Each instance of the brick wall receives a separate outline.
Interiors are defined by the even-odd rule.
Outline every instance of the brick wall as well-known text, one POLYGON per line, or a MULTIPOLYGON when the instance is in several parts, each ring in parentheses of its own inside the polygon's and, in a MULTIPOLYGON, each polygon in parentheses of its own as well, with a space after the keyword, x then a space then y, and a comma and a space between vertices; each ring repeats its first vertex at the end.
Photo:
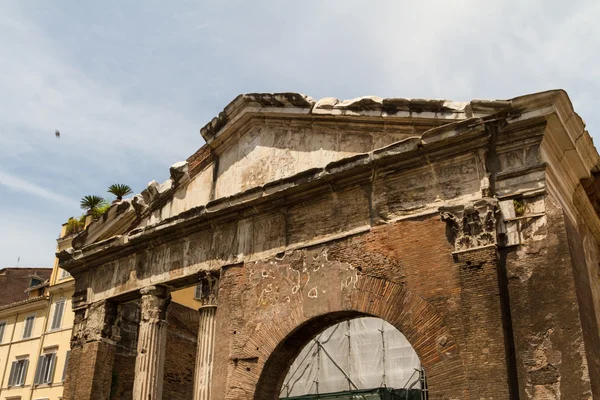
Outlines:
MULTIPOLYGON (((198 326, 198 311, 173 302, 168 306, 167 317, 168 328, 167 335, 163 388, 163 398, 171 400, 193 400, 193 386, 198 326)), ((135 377, 135 365, 137 350, 137 335, 139 320, 139 307, 136 302, 126 303, 121 311, 122 319, 120 323, 121 339, 117 348, 112 375, 111 399, 118 400, 132 399, 133 384, 135 377)))
POLYGON ((187 158, 188 166, 190 177, 194 177, 196 175, 206 166, 208 162, 212 161, 213 156, 212 151, 207 145, 204 145, 193 154, 187 158))
POLYGON ((583 336, 587 358, 587 367, 589 374, 592 394, 600 399, 600 265, 599 248, 595 239, 582 220, 576 225, 565 216, 565 223, 570 253, 572 259, 574 283, 576 289, 583 336))
POLYGON ((279 388, 289 366, 300 349, 319 331, 342 320, 362 315, 378 316, 393 324, 407 337, 419 355, 428 375, 431 399, 454 398, 491 398, 506 399, 509 395, 502 307, 497 276, 497 256, 495 248, 483 248, 452 258, 453 247, 446 236, 446 225, 437 215, 380 226, 367 233, 313 248, 284 254, 270 259, 227 268, 222 275, 217 322, 216 362, 213 389, 216 398, 241 399, 272 399, 277 397, 279 388))
POLYGON ((572 234, 572 250, 569 244, 563 211, 550 197, 542 199, 533 199, 529 202, 543 203, 546 212, 545 216, 523 221, 521 232, 522 246, 503 250, 502 258, 506 260, 506 266, 515 351, 515 367, 518 377, 518 396, 523 399, 591 399, 591 391, 578 297, 576 280, 581 278, 581 262, 570 256, 582 250, 577 248, 576 239, 572 234))
POLYGON ((199 314, 197 310, 186 307, 177 303, 172 302, 169 306, 168 310, 167 319, 169 326, 167 335, 163 390, 163 398, 173 400, 193 400, 194 371, 196 355, 199 314))
POLYGON ((108 399, 110 395, 111 382, 113 378, 113 366, 115 354, 115 346, 97 340, 96 342, 87 343, 80 347, 73 348, 70 353, 68 363, 65 389, 63 395, 63 400, 75 400, 91 398, 104 399, 108 399))

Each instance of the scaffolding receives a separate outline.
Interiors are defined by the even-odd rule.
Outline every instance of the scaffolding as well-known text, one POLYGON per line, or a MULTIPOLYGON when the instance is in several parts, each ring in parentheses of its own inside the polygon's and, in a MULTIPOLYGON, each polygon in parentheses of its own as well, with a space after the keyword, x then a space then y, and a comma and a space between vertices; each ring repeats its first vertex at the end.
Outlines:
POLYGON ((419 400, 427 399, 427 391, 425 375, 417 354, 404 336, 393 326, 378 318, 366 317, 346 321, 328 328, 305 346, 291 366, 285 379, 280 395, 281 399, 309 399, 370 400, 375 399, 398 400, 402 399, 419 400))
POLYGON ((373 388, 375 389, 358 390, 315 395, 307 395, 291 397, 286 398, 286 400, 311 400, 315 399, 330 400, 422 400, 422 395, 420 390, 381 388, 373 388))

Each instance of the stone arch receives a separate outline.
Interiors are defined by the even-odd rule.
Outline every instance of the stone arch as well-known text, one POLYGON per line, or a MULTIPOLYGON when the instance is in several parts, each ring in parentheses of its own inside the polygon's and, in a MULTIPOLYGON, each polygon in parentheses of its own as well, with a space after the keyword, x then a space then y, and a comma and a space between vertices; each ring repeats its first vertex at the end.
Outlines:
POLYGON ((430 395, 430 399, 468 398, 464 367, 457 344, 441 317, 430 303, 407 289, 404 285, 358 273, 353 284, 343 293, 341 303, 329 303, 321 309, 318 315, 306 315, 301 303, 291 303, 289 313, 286 318, 274 319, 271 323, 258 326, 247 342, 240 358, 236 359, 232 371, 230 369, 226 399, 271 400, 277 399, 288 368, 304 345, 317 334, 328 327, 342 321, 362 316, 371 316, 381 318, 394 326, 402 332, 415 350, 427 372, 430 395))

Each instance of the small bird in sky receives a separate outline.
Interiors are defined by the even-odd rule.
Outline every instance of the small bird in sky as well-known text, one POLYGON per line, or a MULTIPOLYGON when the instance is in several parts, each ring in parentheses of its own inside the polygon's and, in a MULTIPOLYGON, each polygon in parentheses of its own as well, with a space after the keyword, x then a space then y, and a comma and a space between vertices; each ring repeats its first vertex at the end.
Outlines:
POLYGON ((60 137, 60 133, 57 129, 55 132, 55 136, 58 140, 60 137))

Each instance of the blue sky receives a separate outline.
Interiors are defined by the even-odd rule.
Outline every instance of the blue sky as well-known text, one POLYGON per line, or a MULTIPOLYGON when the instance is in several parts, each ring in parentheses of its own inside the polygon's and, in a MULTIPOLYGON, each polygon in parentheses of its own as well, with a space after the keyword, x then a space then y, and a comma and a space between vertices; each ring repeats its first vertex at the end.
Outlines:
POLYGON ((392 97, 444 98, 460 101, 475 99, 504 99, 536 91, 565 88, 596 141, 600 132, 600 118, 593 110, 600 92, 600 1, 405 1, 188 1, 166 2, 160 1, 44 2, 0 0, 0 216, 0 266, 14 265, 20 256, 21 265, 52 265, 60 225, 73 215, 80 215, 79 199, 86 194, 103 194, 111 183, 127 183, 139 193, 153 178, 160 182, 168 178, 168 167, 192 154, 203 142, 198 130, 239 93, 289 91, 305 93, 315 98, 326 97, 350 98, 365 95, 392 97), (56 128, 62 133, 59 141, 53 137, 56 128))

